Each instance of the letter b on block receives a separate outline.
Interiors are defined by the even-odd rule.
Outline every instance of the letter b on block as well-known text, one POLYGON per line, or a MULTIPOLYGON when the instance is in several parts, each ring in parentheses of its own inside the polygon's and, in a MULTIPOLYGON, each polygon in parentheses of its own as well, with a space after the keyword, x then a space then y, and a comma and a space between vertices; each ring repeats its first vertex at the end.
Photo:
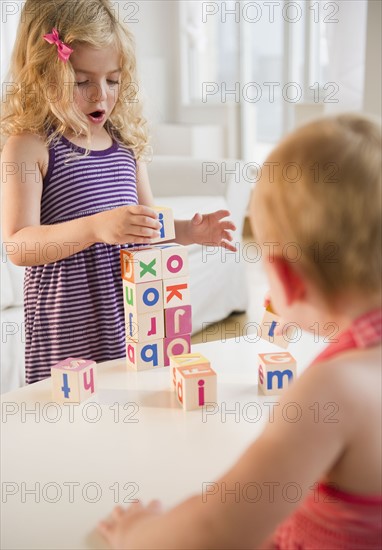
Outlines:
POLYGON ((292 355, 288 352, 273 352, 275 353, 259 354, 258 381, 259 390, 266 395, 277 395, 281 393, 283 389, 289 386, 296 377, 296 362, 292 355))
POLYGON ((80 403, 93 395, 96 391, 96 363, 93 361, 75 358, 69 358, 55 365, 51 368, 52 386, 52 399, 58 403, 63 403, 67 402, 80 403))
POLYGON ((147 342, 135 342, 131 341, 127 343, 126 352, 127 365, 139 371, 163 366, 163 339, 147 342))

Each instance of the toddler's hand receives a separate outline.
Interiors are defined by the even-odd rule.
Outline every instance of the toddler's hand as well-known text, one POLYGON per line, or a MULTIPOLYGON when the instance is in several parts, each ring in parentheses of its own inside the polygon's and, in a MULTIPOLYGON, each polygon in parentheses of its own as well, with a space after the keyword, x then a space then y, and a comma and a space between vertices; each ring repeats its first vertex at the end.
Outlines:
MULTIPOLYGON (((158 501, 152 501, 149 505, 145 507, 138 501, 126 509, 119 506, 114 509, 112 513, 107 519, 100 522, 98 526, 98 530, 111 548, 118 550, 122 549, 127 550, 135 550, 134 537, 134 528, 145 521, 152 519, 162 513, 161 506, 158 501)), ((140 530, 143 527, 139 525, 140 530)))
POLYGON ((161 226, 155 211, 146 206, 138 205, 124 206, 96 214, 92 216, 93 230, 97 242, 101 242, 109 244, 123 244, 132 243, 139 244, 150 243, 152 239, 160 236, 159 230, 161 226))

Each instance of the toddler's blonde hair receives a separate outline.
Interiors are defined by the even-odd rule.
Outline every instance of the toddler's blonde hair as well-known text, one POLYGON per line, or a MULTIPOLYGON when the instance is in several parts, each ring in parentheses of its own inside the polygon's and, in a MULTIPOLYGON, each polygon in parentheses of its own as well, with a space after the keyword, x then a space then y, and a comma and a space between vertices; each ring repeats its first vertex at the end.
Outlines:
POLYGON ((43 137, 47 145, 60 135, 69 130, 76 136, 85 135, 90 144, 90 127, 85 115, 81 113, 74 101, 75 74, 70 62, 65 63, 58 59, 57 48, 49 44, 43 39, 43 35, 51 33, 53 28, 57 28, 61 40, 74 49, 77 43, 86 44, 92 47, 99 48, 115 45, 120 53, 122 70, 119 97, 114 109, 106 125, 109 132, 116 140, 130 147, 138 159, 149 155, 146 121, 142 115, 142 106, 138 96, 138 87, 136 73, 136 63, 133 37, 126 27, 119 23, 113 12, 109 0, 27 0, 23 8, 10 68, 7 95, 3 100, 2 131, 4 136, 16 135, 25 132, 33 133, 43 137))
POLYGON ((317 285, 329 299, 342 291, 353 291, 377 295, 381 290, 381 128, 375 122, 358 115, 349 114, 317 120, 297 130, 285 138, 269 156, 262 170, 262 175, 256 187, 252 203, 254 220, 262 244, 266 243, 269 251, 273 245, 276 254, 282 254, 317 285))

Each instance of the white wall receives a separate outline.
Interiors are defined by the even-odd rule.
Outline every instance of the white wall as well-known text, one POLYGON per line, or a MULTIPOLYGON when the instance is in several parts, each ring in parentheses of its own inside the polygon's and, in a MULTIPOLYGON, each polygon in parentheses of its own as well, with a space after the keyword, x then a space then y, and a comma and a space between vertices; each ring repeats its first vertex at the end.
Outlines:
POLYGON ((382 47, 381 42, 381 32, 382 6, 381 2, 373 0, 369 0, 368 4, 367 23, 366 63, 365 70, 364 109, 367 113, 381 117, 381 51, 382 47))
POLYGON ((17 31, 17 27, 19 22, 22 4, 21 1, 12 2, 8 0, 3 1, 1 7, 1 61, 0 65, 1 69, 1 83, 5 81, 7 71, 9 67, 9 63, 17 31))
POLYGON ((145 111, 150 120, 155 123, 159 121, 174 122, 175 120, 179 93, 178 88, 179 84, 178 71, 179 64, 178 59, 178 0, 135 0, 134 4, 138 6, 138 11, 134 18, 139 20, 136 24, 127 22, 136 39, 138 67, 138 74, 146 97, 145 102, 146 107, 145 111))
MULTIPOLYGON (((177 71, 179 66, 178 59, 178 19, 177 15, 178 5, 178 0, 136 0, 132 1, 120 0, 111 0, 114 11, 127 25, 134 35, 136 40, 138 65, 138 77, 146 97, 145 106, 145 113, 153 122, 160 121, 175 121, 178 93, 178 80, 177 71)), ((21 10, 23 4, 22 0, 3 0, 1 8, 1 82, 4 81, 15 38, 21 10)))

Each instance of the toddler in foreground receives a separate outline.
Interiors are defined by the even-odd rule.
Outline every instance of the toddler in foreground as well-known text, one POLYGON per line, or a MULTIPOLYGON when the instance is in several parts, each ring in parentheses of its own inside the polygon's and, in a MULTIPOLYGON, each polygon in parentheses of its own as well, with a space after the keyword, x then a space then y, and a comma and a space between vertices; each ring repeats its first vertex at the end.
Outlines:
POLYGON ((272 242, 275 246, 272 257, 264 256, 273 305, 285 321, 293 320, 306 329, 314 322, 323 330, 328 321, 340 327, 337 338, 283 395, 279 406, 275 408, 275 419, 239 460, 217 483, 230 487, 254 482, 271 484, 275 489, 273 502, 265 490, 258 501, 228 499, 222 504, 219 490, 207 499, 197 494, 164 514, 156 501, 145 507, 139 502, 126 509, 117 507, 109 518, 100 523, 99 530, 113 549, 245 549, 262 548, 285 549, 381 549, 381 278, 381 232, 380 129, 373 123, 354 114, 316 121, 298 130, 284 140, 267 159, 274 167, 273 177, 264 173, 255 190, 251 208, 251 220, 260 244, 272 242), (299 421, 292 423, 282 417, 283 404, 296 402, 303 412, 299 421), (290 262, 282 255, 283 245, 297 243, 303 253, 297 262, 290 262), (300 498, 294 503, 283 500, 280 488, 292 483, 300 489, 300 498), (285 179, 285 167, 292 164, 301 172, 295 182, 285 179), (336 404, 336 413, 329 421, 325 421, 329 404, 336 404), (319 417, 311 412, 313 404, 319 412, 319 417))

